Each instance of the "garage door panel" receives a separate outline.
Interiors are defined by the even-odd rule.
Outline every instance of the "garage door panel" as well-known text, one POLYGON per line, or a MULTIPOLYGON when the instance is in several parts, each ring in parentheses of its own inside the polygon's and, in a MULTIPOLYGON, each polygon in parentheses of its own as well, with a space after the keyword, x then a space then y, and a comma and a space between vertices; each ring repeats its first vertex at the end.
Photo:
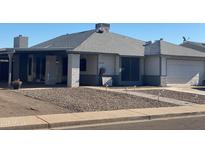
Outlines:
POLYGON ((167 84, 182 84, 197 85, 202 84, 202 83, 205 78, 204 79, 205 73, 205 65, 204 61, 200 61, 184 60, 177 60, 171 59, 173 60, 167 60, 167 84))

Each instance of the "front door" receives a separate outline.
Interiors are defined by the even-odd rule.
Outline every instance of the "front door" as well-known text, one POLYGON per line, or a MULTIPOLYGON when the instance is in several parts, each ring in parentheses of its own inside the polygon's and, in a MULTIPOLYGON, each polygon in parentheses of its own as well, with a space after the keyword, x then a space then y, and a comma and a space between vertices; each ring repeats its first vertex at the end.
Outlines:
POLYGON ((132 82, 139 81, 140 73, 139 69, 140 71, 139 63, 140 65, 139 60, 139 58, 131 57, 122 57, 121 60, 121 66, 122 70, 121 75, 121 81, 126 81, 130 82, 130 81, 132 82))

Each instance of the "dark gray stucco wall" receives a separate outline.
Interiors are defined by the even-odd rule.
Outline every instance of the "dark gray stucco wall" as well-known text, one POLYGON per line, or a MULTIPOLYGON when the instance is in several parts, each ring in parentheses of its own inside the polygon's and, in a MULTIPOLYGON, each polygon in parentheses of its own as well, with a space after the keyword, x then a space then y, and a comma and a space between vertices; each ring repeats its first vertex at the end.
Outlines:
POLYGON ((80 85, 83 86, 94 86, 98 85, 98 76, 96 75, 80 75, 80 85))
MULTIPOLYGON (((101 79, 99 75, 80 75, 80 85, 85 86, 97 86, 101 85, 101 79)), ((117 75, 112 75, 114 76, 110 76, 108 77, 112 77, 113 81, 113 86, 118 86, 119 84, 119 76, 117 75)))
POLYGON ((159 86, 161 82, 160 81, 160 76, 154 75, 144 75, 143 77, 143 81, 144 85, 155 86, 159 86))
POLYGON ((155 75, 157 76, 151 75, 147 75, 143 76, 143 81, 144 85, 155 86, 167 86, 166 77, 167 76, 159 76, 155 75))

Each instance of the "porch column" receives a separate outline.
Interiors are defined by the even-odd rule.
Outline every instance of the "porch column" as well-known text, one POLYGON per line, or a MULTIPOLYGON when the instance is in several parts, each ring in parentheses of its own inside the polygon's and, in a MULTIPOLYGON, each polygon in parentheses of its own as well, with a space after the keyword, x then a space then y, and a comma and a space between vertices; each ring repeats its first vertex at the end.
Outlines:
POLYGON ((11 85, 12 75, 12 63, 13 53, 9 53, 8 55, 9 61, 9 65, 8 78, 8 87, 12 86, 11 85))
POLYGON ((115 85, 120 85, 121 76, 120 75, 120 66, 121 68, 120 63, 120 57, 121 56, 117 55, 115 57, 115 73, 116 77, 115 81, 115 85))
POLYGON ((68 54, 68 66, 67 81, 67 86, 70 87, 79 87, 80 71, 80 54, 68 54))

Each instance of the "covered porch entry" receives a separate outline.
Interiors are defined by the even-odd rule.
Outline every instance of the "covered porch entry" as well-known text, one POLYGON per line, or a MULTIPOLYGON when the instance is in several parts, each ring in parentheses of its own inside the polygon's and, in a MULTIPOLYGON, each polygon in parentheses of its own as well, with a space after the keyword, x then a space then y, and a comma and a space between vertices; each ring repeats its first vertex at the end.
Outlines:
POLYGON ((62 84, 66 84, 67 82, 67 72, 68 60, 67 55, 57 55, 37 54, 18 54, 14 56, 14 64, 16 64, 13 68, 13 80, 18 79, 18 78, 24 82, 35 83, 39 83, 49 85, 62 84))
POLYGON ((49 86, 54 86, 58 85, 60 86, 64 85, 65 86, 67 85, 68 71, 68 54, 64 51, 45 51, 47 52, 40 51, 37 51, 33 52, 17 52, 14 55, 13 59, 14 63, 13 68, 13 80, 19 79, 23 81, 23 83, 37 84, 41 85, 43 84, 49 86))
POLYGON ((72 54, 66 50, 50 50, 46 49, 42 50, 38 49, 18 49, 14 50, 14 48, 11 53, 5 50, 4 57, 1 51, 0 58, 0 69, 1 73, 0 76, 1 82, 7 83, 7 87, 11 87, 12 81, 19 79, 23 82, 23 88, 25 85, 28 86, 35 87, 39 85, 42 87, 42 85, 49 86, 61 86, 75 87, 79 86, 79 63, 80 61, 79 54, 72 54))

